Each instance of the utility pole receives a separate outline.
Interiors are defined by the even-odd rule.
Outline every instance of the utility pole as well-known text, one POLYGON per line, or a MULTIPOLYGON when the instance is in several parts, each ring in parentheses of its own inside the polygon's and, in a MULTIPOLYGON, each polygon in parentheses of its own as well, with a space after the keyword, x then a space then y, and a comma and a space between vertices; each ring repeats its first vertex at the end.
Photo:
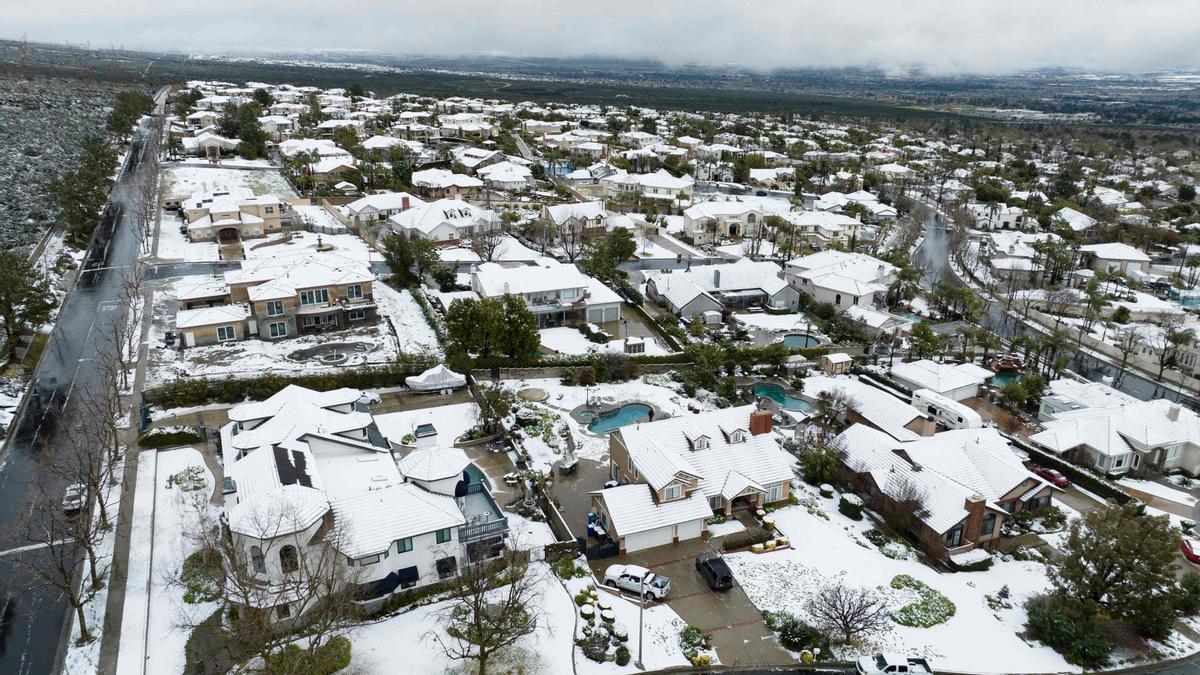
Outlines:
POLYGON ((639 628, 638 657, 635 665, 640 670, 646 670, 643 661, 644 619, 645 598, 646 594, 645 587, 645 580, 650 571, 648 571, 640 577, 639 598, 639 628))

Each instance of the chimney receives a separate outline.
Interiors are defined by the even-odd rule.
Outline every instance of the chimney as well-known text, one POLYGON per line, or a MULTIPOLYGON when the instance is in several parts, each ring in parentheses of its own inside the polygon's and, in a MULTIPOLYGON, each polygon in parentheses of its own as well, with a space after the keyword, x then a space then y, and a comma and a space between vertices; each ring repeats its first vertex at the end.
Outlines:
POLYGON ((773 414, 769 411, 757 411, 750 414, 750 435, 755 436, 771 432, 773 425, 773 414))
POLYGON ((986 506, 984 498, 977 493, 966 498, 964 504, 964 508, 968 513, 965 525, 963 536, 964 541, 976 542, 979 537, 983 519, 986 512, 986 506))
POLYGON ((716 290, 720 288, 720 269, 713 269, 713 285, 716 290))
POLYGON ((405 211, 410 208, 410 197, 406 195, 406 196, 402 197, 402 210, 405 211))
POLYGON ((1178 420, 1181 407, 1179 403, 1172 403, 1169 407, 1167 412, 1167 416, 1169 420, 1174 422, 1178 420))

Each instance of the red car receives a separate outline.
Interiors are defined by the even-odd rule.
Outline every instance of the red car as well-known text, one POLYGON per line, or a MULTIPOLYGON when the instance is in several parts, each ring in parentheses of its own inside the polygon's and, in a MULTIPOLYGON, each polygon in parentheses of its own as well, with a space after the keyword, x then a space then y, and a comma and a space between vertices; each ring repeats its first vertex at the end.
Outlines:
POLYGON ((1200 542, 1193 539, 1185 538, 1180 538, 1180 549, 1185 558, 1190 562, 1200 564, 1200 542))
POLYGON ((1044 467, 1034 464, 1029 467, 1030 471, 1055 486, 1064 489, 1068 488, 1071 484, 1069 480, 1062 474, 1056 470, 1044 467))

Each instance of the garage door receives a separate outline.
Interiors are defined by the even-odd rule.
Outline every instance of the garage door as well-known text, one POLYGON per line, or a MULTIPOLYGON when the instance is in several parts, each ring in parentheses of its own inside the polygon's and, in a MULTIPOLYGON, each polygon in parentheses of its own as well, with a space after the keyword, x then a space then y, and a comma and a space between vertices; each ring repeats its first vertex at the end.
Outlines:
POLYGON ((626 552, 631 552, 673 543, 673 526, 668 526, 625 536, 626 552))
POLYGON ((617 307, 604 308, 604 322, 614 322, 618 320, 618 314, 619 308, 617 307))
POLYGON ((587 320, 592 323, 602 323, 604 320, 604 313, 603 309, 590 309, 587 316, 587 320))

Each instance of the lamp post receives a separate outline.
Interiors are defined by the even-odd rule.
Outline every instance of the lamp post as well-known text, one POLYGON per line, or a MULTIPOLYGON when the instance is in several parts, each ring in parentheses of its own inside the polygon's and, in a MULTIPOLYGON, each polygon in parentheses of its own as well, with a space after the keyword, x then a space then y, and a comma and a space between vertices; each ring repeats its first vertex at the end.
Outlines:
POLYGON ((636 667, 641 670, 645 669, 643 662, 643 649, 644 627, 643 620, 646 594, 645 589, 645 580, 650 571, 648 571, 640 577, 639 596, 639 628, 638 657, 635 663, 636 667))

